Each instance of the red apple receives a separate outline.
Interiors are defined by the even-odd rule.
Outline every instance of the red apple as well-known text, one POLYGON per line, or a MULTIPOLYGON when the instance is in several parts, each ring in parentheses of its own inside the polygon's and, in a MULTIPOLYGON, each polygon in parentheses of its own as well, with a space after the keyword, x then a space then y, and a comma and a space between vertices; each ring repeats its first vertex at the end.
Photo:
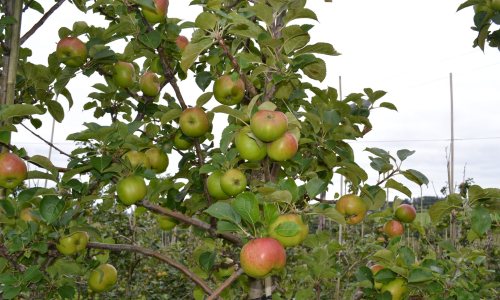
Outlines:
POLYGON ((0 153, 0 187, 4 188, 13 189, 23 183, 23 181, 27 179, 28 174, 26 165, 22 159, 18 156, 12 153, 0 153))
POLYGON ((223 192, 230 196, 235 196, 243 192, 246 188, 247 182, 246 177, 243 172, 236 169, 230 169, 224 173, 220 180, 220 185, 223 192))
POLYGON ((279 111, 275 111, 261 110, 253 115, 251 119, 251 129, 255 136, 261 140, 265 142, 272 142, 278 139, 284 135, 287 130, 288 126, 288 121, 285 114, 279 111))
POLYGON ((86 62, 88 55, 86 48, 86 46, 82 41, 77 38, 71 37, 67 37, 60 40, 57 45, 56 51, 56 55, 59 59, 63 58, 67 58, 71 57, 73 59, 68 59, 62 62, 67 66, 72 67, 80 67, 86 62))
POLYGON ((256 140, 248 136, 251 131, 250 127, 243 127, 235 137, 235 144, 240 154, 240 157, 247 160, 251 162, 256 162, 261 160, 266 157, 267 151, 267 147, 265 143, 261 143, 262 147, 257 144, 256 140))
POLYGON ((240 254, 240 262, 243 269, 248 276, 259 279, 268 277, 278 273, 286 266, 286 253, 284 247, 276 238, 263 238, 255 239, 244 245, 240 254))
POLYGON ((368 207, 361 198, 353 194, 348 194, 350 195, 345 195, 339 199, 336 205, 336 210, 346 218, 346 223, 352 225, 358 224, 363 221, 367 213, 368 207))
POLYGON ((215 81, 213 88, 213 91, 215 99, 222 104, 227 105, 234 105, 240 103, 244 97, 245 93, 245 86, 243 81, 240 77, 235 84, 232 80, 230 75, 224 75, 215 81))
POLYGON ((192 107, 184 110, 180 117, 180 121, 181 130, 187 135, 193 138, 197 138, 201 137, 207 133, 210 125, 208 118, 205 112, 201 108, 197 107, 192 107))
POLYGON ((160 81, 158 77, 155 73, 151 72, 146 72, 141 78, 139 82, 139 86, 142 92, 146 95, 151 97, 155 96, 159 93, 160 89, 160 81))
POLYGON ((385 242, 385 238, 383 237, 378 237, 377 239, 377 243, 378 242, 382 243, 385 242))
POLYGON ((287 131, 283 136, 276 140, 272 142, 267 144, 267 148, 268 156, 273 159, 277 161, 283 161, 291 158, 297 153, 298 149, 298 144, 297 140, 294 135, 287 131))
POLYGON ((187 37, 180 35, 179 35, 176 40, 177 47, 178 46, 181 50, 181 52, 183 52, 189 43, 189 41, 187 37))
POLYGON ((300 215, 294 214, 288 214, 284 215, 280 215, 274 223, 270 225, 269 230, 269 235, 270 237, 278 239, 284 247, 292 247, 298 245, 304 241, 307 237, 309 232, 309 228, 307 224, 304 224, 300 215), (295 222, 302 228, 301 232, 294 236, 281 236, 278 232, 274 231, 276 227, 282 223, 288 221, 295 222))
POLYGON ((416 211, 414 207, 410 205, 406 204, 402 204, 397 208, 395 212, 395 216, 398 220, 406 223, 410 223, 414 221, 416 217, 416 211))
POLYGON ((395 220, 390 220, 392 221, 388 221, 384 226, 384 232, 392 237, 393 237, 404 234, 404 230, 402 224, 399 222, 395 220))
POLYGON ((121 87, 126 88, 130 87, 131 86, 135 83, 136 77, 135 69, 133 65, 134 64, 119 61, 119 62, 114 65, 115 70, 116 72, 117 73, 113 75, 113 78, 116 84, 121 87))
MULTIPOLYGON (((386 268, 380 265, 375 265, 370 268, 373 274, 373 275, 377 274, 379 270, 386 268)), ((375 289, 379 289, 382 288, 383 284, 379 282, 375 281, 374 283, 374 287, 375 289)))
POLYGON ((154 0, 154 5, 155 3, 156 10, 153 9, 144 5, 142 6, 142 10, 143 14, 147 21, 153 24, 158 23, 164 23, 167 15, 167 11, 169 3, 169 0, 154 0))

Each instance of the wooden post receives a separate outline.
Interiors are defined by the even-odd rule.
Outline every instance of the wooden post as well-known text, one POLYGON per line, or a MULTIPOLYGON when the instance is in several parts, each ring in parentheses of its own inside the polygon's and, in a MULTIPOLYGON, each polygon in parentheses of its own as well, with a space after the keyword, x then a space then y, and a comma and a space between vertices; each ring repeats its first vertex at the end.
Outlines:
MULTIPOLYGON (((335 298, 336 300, 340 300, 340 282, 341 278, 338 278, 337 281, 335 294, 335 298)), ((342 85, 341 76, 339 76, 339 98, 341 102, 342 100, 342 85)), ((342 198, 343 194, 343 187, 344 179, 342 175, 341 174, 340 181, 340 195, 342 198)), ((341 224, 339 224, 339 242, 342 246, 342 229, 343 229, 341 224)), ((341 261, 341 257, 339 253, 339 264, 341 261)))

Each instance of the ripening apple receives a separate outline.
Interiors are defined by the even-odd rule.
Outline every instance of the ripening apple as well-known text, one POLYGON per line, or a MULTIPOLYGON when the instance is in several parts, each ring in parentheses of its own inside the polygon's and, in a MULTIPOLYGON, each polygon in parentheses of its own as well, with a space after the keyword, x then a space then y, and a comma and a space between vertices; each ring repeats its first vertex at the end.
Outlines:
POLYGON ((383 237, 378 237, 377 240, 377 242, 384 243, 385 242, 385 238, 383 237))
POLYGON ((147 189, 146 184, 143 178, 135 175, 133 176, 121 179, 117 184, 117 195, 121 202, 125 205, 131 205, 143 199, 147 194, 147 189))
POLYGON ((20 214, 20 219, 25 221, 26 222, 32 221, 36 223, 39 223, 39 219, 36 218, 29 213, 29 211, 33 210, 33 209, 29 207, 24 209, 23 209, 20 214))
POLYGON ((112 265, 108 264, 103 264, 91 272, 90 276, 88 280, 88 284, 90 289, 95 292, 103 292, 108 290, 112 288, 112 286, 116 283, 118 275, 116 269, 112 265), (103 272, 102 281, 101 278, 101 273, 96 270, 100 270, 103 272))
POLYGON ((230 198, 230 196, 223 191, 221 187, 221 179, 224 174, 222 171, 213 171, 207 180, 207 187, 210 194, 210 195, 218 200, 225 200, 230 198))
POLYGON ((72 255, 79 252, 83 251, 86 247, 89 240, 89 235, 85 232, 76 232, 68 236, 60 238, 56 246, 56 247, 62 254, 67 255, 72 255))
POLYGON ((293 157, 297 153, 298 149, 298 144, 297 140, 293 134, 287 131, 283 136, 274 141, 267 144, 267 152, 269 157, 277 161, 284 161, 289 159, 293 157))
POLYGON ((361 198, 353 194, 348 194, 350 195, 345 195, 339 199, 336 205, 336 210, 346 218, 346 223, 352 225, 358 224, 363 221, 367 213, 368 207, 361 198))
POLYGON ((247 182, 246 177, 243 172, 236 169, 230 169, 224 173, 220 180, 220 185, 223 192, 230 196, 235 196, 243 192, 246 188, 247 182))
MULTIPOLYGON (((220 277, 218 278, 223 278, 231 276, 234 272, 234 264, 233 266, 226 268, 219 267, 218 271, 216 271, 214 272, 216 276, 220 277)), ((233 260, 229 258, 225 258, 223 262, 224 263, 229 264, 233 263, 233 260)))
POLYGON ((285 247, 292 247, 300 244, 306 239, 309 232, 309 228, 307 224, 304 224, 300 215, 294 214, 288 214, 284 215, 280 215, 274 223, 270 225, 269 230, 269 237, 275 238, 285 247), (278 225, 282 223, 289 221, 294 222, 301 227, 301 231, 297 235, 293 236, 281 236, 278 232, 274 231, 278 225))
POLYGON ((414 207, 410 205, 406 204, 402 204, 397 208, 395 212, 395 216, 399 221, 407 223, 410 223, 414 221, 416 217, 416 211, 414 207))
POLYGON ((0 187, 4 188, 13 189, 22 184, 25 179, 27 179, 28 175, 26 164, 24 162, 20 157, 12 153, 5 152, 7 153, 0 153, 0 187))
MULTIPOLYGON (((370 268, 373 274, 373 275, 377 274, 379 270, 386 268, 380 265, 375 265, 370 268)), ((383 284, 379 282, 375 281, 374 282, 374 288, 378 290, 382 288, 383 284)))
POLYGON ((276 238, 265 237, 267 238, 261 238, 255 239, 244 245, 240 254, 240 260, 241 266, 247 275, 254 278, 260 279, 268 277, 278 273, 286 266, 286 253, 282 244, 276 238))
POLYGON ((130 87, 131 86, 135 83, 136 77, 135 69, 133 65, 134 64, 119 61, 118 63, 115 63, 114 67, 116 72, 117 73, 113 75, 113 78, 116 84, 121 87, 126 88, 130 87))
POLYGON ((380 292, 383 293, 388 290, 392 295, 392 300, 402 300, 404 295, 408 292, 408 287, 406 284, 406 280, 403 278, 398 277, 394 280, 390 282, 386 285, 382 285, 380 292))
POLYGON ((171 230, 179 224, 179 221, 171 217, 163 215, 159 215, 157 218, 158 223, 158 227, 162 230, 167 231, 171 230))
POLYGON ((151 169, 151 162, 148 156, 142 152, 133 150, 126 153, 122 156, 122 159, 128 158, 133 168, 135 168, 137 165, 142 164, 139 166, 151 169))
POLYGON ((261 110, 253 115, 251 119, 251 129, 253 134, 262 141, 269 143, 274 141, 278 139, 284 135, 287 130, 288 126, 288 121, 285 114, 279 111, 275 111, 261 110))
POLYGON ((176 38, 176 45, 181 49, 181 53, 183 52, 189 43, 189 41, 187 37, 180 35, 176 38))
POLYGON ((160 89, 160 81, 158 77, 155 73, 151 72, 148 72, 141 76, 139 83, 139 86, 144 95, 145 95, 153 97, 157 95, 159 93, 160 89))
POLYGON ((145 155, 149 158, 151 164, 151 168, 155 173, 160 174, 166 171, 167 168, 169 164, 169 160, 167 154, 157 148, 152 148, 147 151, 146 151, 145 155))
POLYGON ((179 122, 180 122, 181 130, 187 135, 193 138, 197 138, 201 137, 207 133, 209 128, 210 124, 209 120, 206 114, 201 108, 197 107, 193 107, 185 110, 181 114, 179 122))
POLYGON ((236 147, 240 154, 240 157, 247 160, 251 162, 256 162, 261 160, 266 157, 267 151, 267 147, 265 143, 261 142, 262 146, 260 148, 256 141, 256 140, 247 135, 252 132, 249 126, 242 128, 236 136, 235 141, 236 147))
POLYGON ((150 67, 150 71, 160 75, 164 74, 160 71, 160 70, 158 66, 160 61, 159 57, 155 57, 151 62, 150 67))
POLYGON ((404 230, 402 224, 399 222, 395 220, 389 220, 384 226, 384 232, 392 237, 398 236, 404 234, 404 230))
POLYGON ((71 37, 65 37, 58 42, 56 50, 56 55, 58 59, 65 58, 71 58, 64 61, 63 62, 66 66, 71 67, 79 67, 83 65, 86 61, 88 57, 88 54, 86 49, 86 45, 82 41, 77 38, 71 37))
POLYGON ((154 0, 154 2, 156 9, 153 9, 144 5, 142 5, 142 11, 144 16, 148 22, 153 24, 158 23, 164 23, 167 15, 168 6, 169 4, 169 0, 154 0))
POLYGON ((187 150, 193 147, 193 143, 189 141, 182 138, 181 139, 182 133, 181 129, 177 130, 174 139, 174 147, 175 147, 180 150, 187 150))
POLYGON ((240 77, 235 84, 232 80, 230 75, 224 75, 215 81, 213 88, 214 96, 216 100, 222 104, 227 105, 234 105, 240 103, 244 97, 245 93, 245 86, 243 81, 240 77))

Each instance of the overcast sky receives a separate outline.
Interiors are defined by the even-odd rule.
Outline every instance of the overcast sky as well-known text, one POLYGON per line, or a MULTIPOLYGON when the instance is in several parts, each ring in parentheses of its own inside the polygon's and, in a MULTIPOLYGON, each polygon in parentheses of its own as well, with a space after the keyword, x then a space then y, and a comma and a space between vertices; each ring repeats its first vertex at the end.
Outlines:
MULTIPOLYGON (((299 24, 313 24, 310 43, 329 42, 343 55, 335 57, 321 57, 326 60, 328 75, 320 87, 339 87, 339 76, 342 76, 342 93, 344 97, 351 93, 360 93, 366 87, 389 92, 381 101, 394 102, 399 112, 382 109, 373 110, 370 120, 374 128, 362 141, 350 143, 355 150, 356 162, 368 171, 370 184, 376 183, 378 175, 369 165, 368 152, 362 151, 367 147, 382 148, 395 155, 398 149, 417 150, 403 165, 403 169, 415 169, 425 174, 434 184, 438 195, 447 180, 445 149, 450 143, 450 90, 449 73, 454 74, 455 135, 455 183, 460 184, 464 167, 467 163, 466 178, 473 178, 476 183, 484 187, 500 187, 500 126, 497 115, 500 110, 500 86, 498 79, 500 56, 497 50, 488 47, 485 54, 471 46, 476 35, 470 28, 473 24, 472 8, 455 13, 461 1, 411 1, 335 0, 332 4, 316 0, 308 2, 307 7, 315 11, 320 22, 312 20, 300 20, 299 24)), ((59 27, 72 28, 73 22, 84 20, 90 25, 107 27, 107 22, 101 17, 90 12, 85 15, 67 0, 23 46, 31 48, 34 55, 28 59, 33 63, 47 65, 47 56, 56 49, 59 27)), ((97 73, 90 78, 80 74, 67 85, 75 102, 62 123, 56 123, 54 143, 69 153, 74 147, 66 138, 69 134, 83 130, 82 122, 95 122, 92 111, 83 111, 83 105, 90 100, 87 95, 95 90, 90 86, 103 81, 97 73)), ((19 133, 13 134, 13 143, 26 149, 30 155, 38 154, 48 156, 49 147, 19 127, 19 133)), ((198 6, 189 6, 188 0, 170 2, 169 16, 191 21, 203 10, 198 6)), ((188 105, 195 105, 197 98, 203 93, 191 78, 179 84, 188 105)), ((22 33, 27 32, 42 15, 31 10, 23 18, 22 33)), ((42 117, 43 126, 36 132, 49 140, 52 127, 51 117, 47 115, 42 117)), ((399 175, 395 178, 410 188, 414 197, 420 196, 420 187, 399 175)), ((51 157, 55 165, 64 167, 68 164, 66 158, 55 151, 51 157)), ((176 173, 179 156, 172 153, 168 173, 176 173)), ((335 186, 330 186, 327 198, 331 199, 339 189, 339 176, 335 175, 335 186)), ((219 122, 213 125, 217 144, 225 124, 219 122)), ((116 42, 111 46, 115 52, 122 52, 125 44, 116 42)), ((423 195, 435 195, 431 184, 423 189, 423 195)), ((54 1, 41 1, 46 11, 54 1)), ((212 108, 218 104, 213 98, 205 107, 212 108)), ((109 124, 109 118, 100 118, 97 123, 109 124)), ((163 90, 173 95, 172 87, 168 86, 163 90)), ((186 29, 182 34, 190 37, 192 31, 186 29)), ((67 109, 67 101, 60 97, 63 106, 67 109)), ((390 195, 391 200, 396 193, 392 191, 390 195)))

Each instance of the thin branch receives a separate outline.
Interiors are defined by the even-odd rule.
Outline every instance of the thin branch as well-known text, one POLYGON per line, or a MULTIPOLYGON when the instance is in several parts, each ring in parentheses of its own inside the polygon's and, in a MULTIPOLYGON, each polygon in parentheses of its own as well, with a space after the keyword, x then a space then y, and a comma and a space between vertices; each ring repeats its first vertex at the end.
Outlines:
POLYGON ((25 272, 27 268, 23 265, 17 262, 17 260, 14 256, 10 255, 9 254, 10 251, 9 250, 1 241, 0 243, 0 255, 10 261, 14 267, 16 269, 22 273, 24 273, 25 272))
POLYGON ((75 159, 75 157, 71 155, 66 153, 48 141, 43 138, 42 137, 31 130, 26 126, 22 123, 19 124, 22 126, 31 133, 40 139, 48 145, 56 150, 60 152, 60 154, 64 155, 72 159, 75 159))
MULTIPOLYGON (((139 253, 145 256, 152 257, 162 261, 184 273, 187 277, 198 285, 205 293, 210 294, 214 292, 206 283, 187 268, 183 265, 175 261, 168 257, 157 252, 134 245, 120 244, 108 244, 102 243, 90 242, 87 244, 87 248, 92 249, 97 249, 115 251, 122 251, 135 253, 139 253)), ((221 299, 220 297, 217 299, 221 299)))
POLYGON ((218 238, 222 238, 234 244, 239 247, 243 247, 243 242, 238 236, 228 233, 217 233, 215 228, 211 228, 210 224, 197 219, 187 217, 183 214, 171 211, 145 200, 140 201, 135 203, 135 205, 144 207, 153 212, 159 213, 159 214, 171 217, 180 221, 187 224, 190 224, 196 228, 206 231, 212 236, 218 238))
POLYGON ((227 10, 231 9, 239 4, 242 0, 236 0, 231 4, 229 4, 222 7, 225 9, 229 9, 227 10))
POLYGON ((49 11, 43 15, 41 19, 26 33, 23 36, 20 41, 21 45, 39 29, 44 23, 65 1, 66 0, 59 0, 55 5, 51 7, 49 11))
POLYGON ((235 272, 213 293, 210 296, 207 300, 214 300, 239 277, 244 274, 242 267, 235 272))
POLYGON ((25 5, 25 6, 23 10, 24 13, 31 5, 34 1, 35 0, 32 0, 26 4, 25 5))
MULTIPOLYGON (((40 168, 45 168, 40 165, 31 161, 30 162, 31 157, 27 155, 23 157, 21 157, 21 158, 40 168)), ((16 149, 10 144, 6 144, 0 141, 0 145, 1 145, 7 148, 11 151, 13 151, 16 149)), ((68 168, 54 167, 60 172, 67 172, 73 169, 68 168)))

